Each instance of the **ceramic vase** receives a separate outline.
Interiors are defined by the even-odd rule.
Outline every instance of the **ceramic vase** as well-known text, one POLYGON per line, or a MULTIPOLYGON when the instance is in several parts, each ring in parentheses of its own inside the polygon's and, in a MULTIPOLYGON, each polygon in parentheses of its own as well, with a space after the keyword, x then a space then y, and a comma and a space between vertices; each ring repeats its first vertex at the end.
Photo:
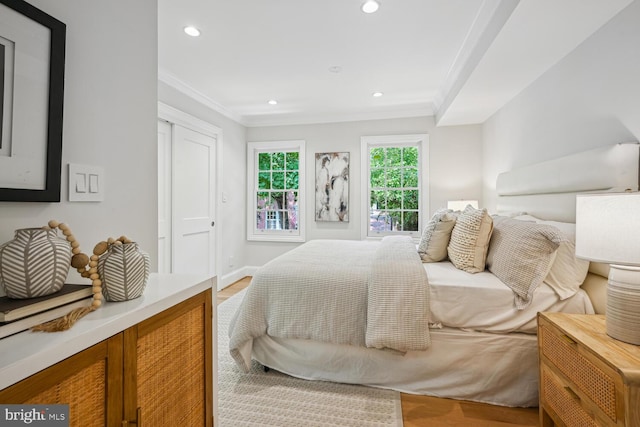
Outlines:
POLYGON ((57 236, 57 231, 53 229, 36 228, 16 229, 14 239, 0 246, 0 285, 8 297, 16 299, 24 299, 48 295, 59 291, 63 286, 69 271, 72 252, 70 243, 57 236))
POLYGON ((102 280, 102 289, 105 300, 110 301, 124 301, 136 298, 142 295, 146 286, 148 280, 150 268, 150 262, 149 255, 138 247, 138 243, 133 242, 119 245, 111 245, 106 253, 101 256, 98 261, 98 272, 102 280))

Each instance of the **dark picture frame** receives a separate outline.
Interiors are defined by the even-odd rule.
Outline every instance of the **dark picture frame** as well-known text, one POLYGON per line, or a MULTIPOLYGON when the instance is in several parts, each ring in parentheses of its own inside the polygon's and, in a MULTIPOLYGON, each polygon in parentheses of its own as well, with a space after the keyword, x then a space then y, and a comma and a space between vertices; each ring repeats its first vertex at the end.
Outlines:
MULTIPOLYGON (((22 15, 27 26, 31 25, 33 29, 25 28, 25 33, 36 29, 41 33, 48 33, 48 45, 36 46, 37 40, 28 42, 39 51, 48 50, 48 57, 42 58, 48 61, 48 70, 44 69, 41 86, 49 88, 43 91, 44 96, 33 96, 35 100, 42 99, 44 105, 34 105, 31 99, 23 100, 9 98, 10 109, 0 107, 0 119, 6 124, 9 116, 13 128, 11 137, 6 137, 6 126, 4 134, 0 124, 0 150, 5 150, 0 161, 15 167, 18 172, 6 167, 0 168, 0 201, 41 202, 60 202, 62 158, 62 142, 66 33, 66 25, 62 22, 22 0, 0 0, 0 12, 10 16, 12 11, 1 10, 5 7, 15 12, 14 16, 22 15), (22 150, 14 149, 21 144, 27 144, 27 138, 13 137, 16 133, 21 136, 20 127, 27 128, 31 121, 27 114, 34 114, 33 111, 41 112, 40 120, 42 129, 37 129, 37 134, 43 136, 44 141, 35 141, 35 148, 22 146, 22 150), (33 171, 42 178, 33 184, 25 179, 25 183, 16 184, 16 175, 29 177, 33 171), (28 164, 30 157, 42 159, 30 166, 28 164), (17 155, 11 153, 21 153, 17 155)), ((16 41, 12 46, 14 57, 18 59, 14 62, 5 49, 1 49, 3 57, 0 61, 2 68, 2 91, 0 91, 0 103, 5 104, 5 100, 13 93, 13 87, 7 87, 5 77, 7 69, 15 76, 14 85, 24 73, 20 61, 22 44, 16 41)), ((0 26, 0 45, 5 40, 11 40, 11 36, 6 35, 4 26, 0 26)))

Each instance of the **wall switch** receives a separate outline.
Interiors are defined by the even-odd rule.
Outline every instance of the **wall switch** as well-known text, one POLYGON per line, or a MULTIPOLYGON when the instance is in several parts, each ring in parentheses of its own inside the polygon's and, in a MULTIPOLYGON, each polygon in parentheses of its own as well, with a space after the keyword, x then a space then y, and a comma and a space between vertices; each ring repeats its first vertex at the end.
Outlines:
POLYGON ((86 193, 86 186, 87 188, 86 179, 86 174, 82 173, 77 173, 74 175, 69 175, 72 176, 74 180, 75 178, 75 192, 78 193, 86 193))
POLYGON ((74 164, 68 163, 68 199, 72 202, 81 202, 104 201, 105 179, 105 175, 103 167, 95 166, 74 164))
POLYGON ((99 181, 99 175, 97 174, 89 174, 89 192, 92 193, 98 193, 100 192, 99 181))

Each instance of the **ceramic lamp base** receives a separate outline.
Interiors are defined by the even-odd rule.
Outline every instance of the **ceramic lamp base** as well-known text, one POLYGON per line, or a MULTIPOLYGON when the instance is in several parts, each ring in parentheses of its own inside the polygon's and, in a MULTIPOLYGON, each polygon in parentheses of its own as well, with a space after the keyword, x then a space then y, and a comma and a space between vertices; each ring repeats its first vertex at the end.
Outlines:
POLYGON ((610 269, 607 291, 606 324, 606 330, 608 335, 617 340, 640 346, 640 267, 623 266, 611 264, 610 269))

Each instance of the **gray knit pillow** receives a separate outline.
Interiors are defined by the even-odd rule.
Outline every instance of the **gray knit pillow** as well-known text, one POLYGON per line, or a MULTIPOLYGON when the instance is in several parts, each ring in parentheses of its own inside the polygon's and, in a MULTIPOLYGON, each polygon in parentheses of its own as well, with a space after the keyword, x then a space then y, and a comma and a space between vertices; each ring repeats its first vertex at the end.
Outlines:
POLYGON ((418 247, 418 252, 423 262, 439 262, 447 259, 447 249, 450 239, 451 234, 456 222, 457 214, 448 209, 441 209, 436 211, 425 227, 418 247))
POLYGON ((493 233, 487 257, 487 268, 515 293, 514 300, 517 309, 524 309, 530 304, 535 290, 545 278, 551 267, 557 247, 567 239, 560 230, 553 226, 516 220, 507 217, 495 216, 493 233))

